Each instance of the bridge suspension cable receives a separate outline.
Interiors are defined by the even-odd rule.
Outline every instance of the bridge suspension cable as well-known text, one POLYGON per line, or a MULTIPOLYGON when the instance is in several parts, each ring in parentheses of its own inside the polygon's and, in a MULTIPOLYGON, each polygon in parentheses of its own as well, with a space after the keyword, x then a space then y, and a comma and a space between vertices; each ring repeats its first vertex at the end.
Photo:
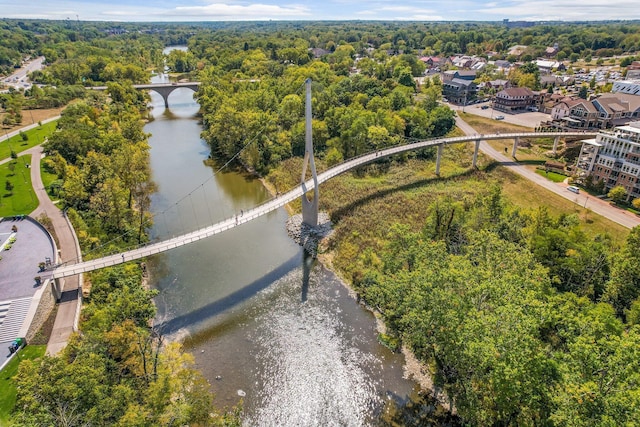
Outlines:
MULTIPOLYGON (((209 212, 210 224, 213 224, 213 219, 206 194, 205 185, 211 181, 219 174, 230 166, 248 148, 257 141, 260 136, 265 132, 269 125, 268 121, 250 138, 246 142, 243 146, 238 149, 235 154, 219 167, 208 177, 190 191, 179 198, 162 211, 154 213, 150 212, 148 216, 144 218, 141 227, 146 229, 153 225, 155 219, 159 216, 163 217, 164 227, 168 237, 176 233, 171 233, 171 229, 167 220, 167 216, 174 207, 180 224, 181 234, 185 234, 189 232, 185 226, 179 208, 189 197, 195 219, 196 211, 191 197, 193 193, 199 189, 203 189, 203 196, 209 212)), ((119 241, 125 241, 125 238, 130 237, 136 230, 130 229, 87 251, 83 256, 85 259, 91 255, 98 254, 106 248, 119 241)), ((80 259, 77 257, 60 264, 60 266, 77 263, 80 259)), ((224 209, 224 203, 216 203, 220 207, 222 219, 227 217, 224 209)), ((293 94, 298 94, 304 87, 304 81, 293 94)), ((134 248, 144 246, 144 243, 131 246, 134 248)), ((200 228, 198 220, 195 220, 196 229, 200 228)), ((276 120, 281 119, 281 114, 277 113, 276 120)), ((143 88, 151 88, 154 86, 150 85, 143 88)), ((107 88, 96 88, 102 90, 107 88)), ((217 191, 219 198, 221 194, 217 191)), ((118 253, 123 250, 119 248, 118 253)))
MULTIPOLYGON (((314 180, 307 180, 303 186, 298 186, 279 197, 273 198, 260 205, 245 212, 244 217, 234 222, 233 218, 228 218, 210 226, 166 240, 141 246, 136 249, 122 253, 122 260, 120 254, 107 256, 102 258, 66 266, 58 265, 53 272, 54 278, 63 277, 115 265, 124 261, 125 253, 128 261, 141 258, 182 246, 225 231, 238 225, 250 221, 289 203, 315 187, 314 180)), ((340 174, 365 164, 377 161, 382 158, 412 150, 433 146, 453 144, 468 141, 477 141, 481 139, 510 139, 522 137, 569 136, 588 137, 596 134, 593 132, 544 132, 480 135, 445 138, 439 138, 395 146, 366 153, 347 160, 323 172, 318 175, 318 185, 340 174)))

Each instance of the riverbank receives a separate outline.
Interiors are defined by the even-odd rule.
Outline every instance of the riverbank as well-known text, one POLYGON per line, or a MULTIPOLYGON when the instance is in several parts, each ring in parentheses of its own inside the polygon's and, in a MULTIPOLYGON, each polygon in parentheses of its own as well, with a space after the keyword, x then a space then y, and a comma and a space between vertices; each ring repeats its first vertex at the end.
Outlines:
MULTIPOLYGON (((414 381, 419 385, 421 390, 429 392, 444 409, 454 415, 456 414, 455 407, 451 410, 450 400, 444 391, 435 386, 432 375, 429 370, 428 366, 418 360, 414 353, 406 345, 402 345, 399 351, 403 354, 405 361, 403 369, 405 379, 409 379, 414 381)), ((376 320, 376 329, 379 334, 387 334, 387 327, 383 320, 380 312, 368 305, 354 289, 352 285, 333 264, 334 254, 331 250, 326 252, 319 252, 317 259, 321 264, 335 275, 343 286, 349 291, 349 295, 357 302, 373 314, 376 320)), ((320 246, 325 248, 328 247, 328 240, 332 238, 330 235, 325 241, 321 242, 320 246)))
MULTIPOLYGON (((377 334, 387 334, 387 328, 382 318, 381 313, 365 303, 350 281, 346 278, 341 270, 334 265, 335 252, 330 249, 335 235, 329 214, 321 211, 318 218, 319 228, 314 236, 312 230, 305 230, 302 221, 302 215, 296 212, 292 206, 285 205, 290 217, 286 224, 287 232, 292 239, 315 257, 321 265, 332 273, 346 290, 351 298, 375 316, 377 334)), ((403 370, 405 379, 409 379, 415 381, 423 391, 430 393, 437 402, 447 411, 454 415, 456 414, 455 408, 451 409, 450 400, 444 391, 435 386, 432 375, 426 365, 420 361, 406 345, 402 345, 400 351, 403 355, 405 360, 403 370)), ((265 178, 258 177, 262 184, 272 196, 276 195, 275 186, 265 178)), ((256 176, 257 174, 248 171, 246 172, 256 176)))

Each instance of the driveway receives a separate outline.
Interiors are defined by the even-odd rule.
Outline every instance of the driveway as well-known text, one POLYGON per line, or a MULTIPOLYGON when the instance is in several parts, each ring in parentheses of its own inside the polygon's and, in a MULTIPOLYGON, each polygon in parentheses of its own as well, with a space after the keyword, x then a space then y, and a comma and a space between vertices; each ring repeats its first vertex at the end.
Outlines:
MULTIPOLYGON (((587 194, 575 194, 567 190, 567 184, 561 183, 555 183, 528 169, 523 165, 495 150, 485 141, 481 141, 480 150, 485 154, 494 159, 510 170, 562 197, 581 206, 587 207, 594 212, 619 224, 628 228, 632 228, 640 225, 640 218, 632 213, 617 208, 602 200, 587 194)), ((467 135, 472 135, 479 133, 460 118, 456 116, 456 125, 467 135)))

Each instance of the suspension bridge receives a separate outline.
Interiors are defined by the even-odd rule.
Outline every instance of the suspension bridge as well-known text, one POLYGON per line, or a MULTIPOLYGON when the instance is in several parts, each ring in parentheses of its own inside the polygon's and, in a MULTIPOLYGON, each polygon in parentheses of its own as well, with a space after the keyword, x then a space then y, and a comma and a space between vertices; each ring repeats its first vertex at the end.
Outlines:
MULTIPOLYGON (((305 81, 306 89, 305 118, 305 151, 300 184, 291 190, 249 210, 234 215, 214 224, 159 241, 145 244, 133 249, 81 262, 58 264, 51 272, 51 278, 56 280, 136 260, 184 246, 232 229, 278 209, 301 197, 303 222, 311 226, 317 226, 319 194, 318 186, 328 180, 353 169, 388 157, 411 151, 432 147, 437 147, 435 174, 440 176, 440 167, 444 146, 459 143, 474 142, 472 168, 476 168, 478 154, 481 141, 513 139, 511 154, 514 158, 521 138, 554 137, 553 151, 554 155, 561 137, 576 137, 580 138, 595 137, 598 133, 585 131, 575 132, 533 132, 478 135, 480 134, 446 138, 437 138, 407 143, 366 153, 343 162, 317 175, 314 158, 312 138, 311 79, 305 81), (306 194, 313 190, 313 197, 310 201, 306 194), (308 166, 310 170, 311 179, 306 179, 308 166)), ((183 83, 133 85, 139 90, 153 90, 161 94, 167 103, 168 95, 177 88, 186 87, 195 91, 199 86, 199 82, 183 83)), ((107 87, 94 87, 93 90, 103 90, 107 87)))
POLYGON ((306 151, 302 177, 306 172, 306 162, 310 161, 313 178, 302 182, 299 186, 252 209, 243 211, 241 215, 235 215, 212 225, 161 241, 144 245, 135 249, 75 264, 57 266, 52 272, 52 278, 58 279, 79 274, 136 260, 167 251, 225 232, 280 208, 302 196, 303 202, 303 221, 310 225, 317 225, 318 193, 318 186, 328 180, 353 169, 398 154, 430 147, 437 147, 435 173, 439 176, 441 159, 444 146, 454 144, 469 142, 475 142, 472 167, 476 167, 477 157, 481 141, 513 139, 512 156, 516 155, 516 149, 521 138, 554 137, 554 152, 560 137, 573 137, 586 138, 595 136, 597 132, 526 132, 524 133, 503 133, 442 138, 414 142, 370 152, 348 160, 321 173, 316 176, 312 153, 306 151), (306 193, 313 190, 315 195, 312 201, 307 200, 306 193))

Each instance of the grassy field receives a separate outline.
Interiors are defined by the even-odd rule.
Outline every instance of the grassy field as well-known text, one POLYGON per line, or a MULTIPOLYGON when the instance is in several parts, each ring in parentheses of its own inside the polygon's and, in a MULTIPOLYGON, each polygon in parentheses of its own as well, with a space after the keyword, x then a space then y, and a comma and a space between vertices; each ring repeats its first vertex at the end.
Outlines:
POLYGON ((0 142, 0 160, 2 160, 10 157, 11 151, 18 153, 33 147, 44 142, 44 139, 53 133, 57 125, 57 121, 53 121, 23 132, 28 138, 26 142, 19 134, 12 137, 7 140, 0 142))
POLYGON ((7 163, 0 165, 0 217, 11 216, 21 214, 27 214, 33 211, 38 205, 38 201, 32 186, 30 169, 25 166, 31 162, 31 155, 24 155, 7 163), (13 186, 11 190, 7 187, 13 186))
POLYGON ((57 200, 58 196, 50 191, 50 187, 53 182, 58 180, 58 175, 52 172, 46 167, 46 163, 44 158, 40 163, 40 172, 42 179, 45 190, 46 189, 49 196, 52 200, 57 200))
MULTIPOLYGON (((24 110, 22 112, 23 118, 23 122, 19 125, 11 126, 7 127, 3 127, 3 131, 10 132, 14 131, 34 123, 37 123, 53 117, 59 116, 64 108, 64 107, 46 109, 24 110)), ((6 114, 7 113, 0 113, 0 124, 6 114)))
POLYGON ((17 374, 19 363, 23 360, 32 360, 42 357, 45 353, 46 349, 46 345, 37 345, 39 346, 28 345, 20 351, 18 355, 0 372, 0 401, 0 425, 9 425, 10 416, 10 412, 14 407, 16 399, 16 389, 11 379, 17 374))
MULTIPOLYGON (((459 116, 466 122, 481 134, 520 132, 534 132, 533 128, 526 127, 475 115, 467 113, 458 112, 459 116)), ((546 154, 552 150, 553 144, 553 138, 542 138, 532 139, 522 138, 521 145, 518 149, 516 156, 518 161, 535 162, 541 163, 550 159, 546 154)), ((500 152, 505 152, 505 147, 510 156, 513 145, 513 139, 507 139, 503 140, 493 140, 487 141, 492 147, 500 152)))
POLYGON ((447 159, 443 162, 440 179, 434 175, 434 163, 409 159, 403 163, 394 163, 385 168, 377 165, 368 174, 356 173, 343 175, 325 183, 321 189, 321 209, 329 212, 334 223, 335 236, 327 249, 331 252, 322 258, 332 264, 347 280, 358 282, 361 278, 360 263, 377 263, 381 261, 374 255, 382 252, 390 229, 397 223, 405 224, 414 232, 422 229, 433 204, 439 197, 451 197, 455 200, 473 203, 480 189, 487 188, 496 183, 501 186, 503 195, 510 204, 527 211, 546 207, 554 218, 562 214, 576 214, 585 233, 590 236, 607 233, 616 245, 622 244, 628 234, 629 230, 542 188, 500 166, 477 170, 462 167, 458 162, 452 162, 450 157, 465 154, 469 159, 472 150, 461 147, 455 151, 445 150, 447 159))
POLYGON ((541 187, 518 175, 508 172, 504 168, 498 167, 490 173, 500 180, 503 192, 513 204, 524 209, 537 209, 546 206, 553 215, 566 214, 577 214, 581 221, 583 227, 588 234, 595 235, 608 233, 616 242, 621 243, 625 240, 630 230, 591 211, 572 202, 541 187))

